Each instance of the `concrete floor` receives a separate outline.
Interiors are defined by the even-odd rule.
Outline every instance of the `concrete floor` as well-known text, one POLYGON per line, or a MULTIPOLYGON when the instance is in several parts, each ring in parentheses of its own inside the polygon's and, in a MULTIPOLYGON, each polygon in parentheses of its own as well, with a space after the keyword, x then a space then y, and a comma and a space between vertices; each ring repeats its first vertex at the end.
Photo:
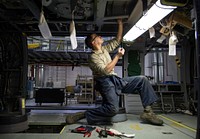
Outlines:
MULTIPOLYGON (((128 120, 123 122, 115 123, 111 126, 107 126, 107 128, 111 128, 128 134, 135 134, 135 139, 170 139, 168 138, 175 139, 196 139, 196 126, 197 120, 196 116, 192 116, 184 114, 159 114, 160 118, 164 120, 164 126, 156 126, 147 124, 140 121, 139 115, 135 114, 126 114, 128 120)), ((68 110, 32 110, 28 116, 29 120, 29 125, 63 125, 63 128, 57 133, 16 133, 4 134, 0 134, 0 139, 79 139, 84 138, 82 134, 75 133, 71 133, 70 131, 81 125, 86 125, 86 119, 81 119, 78 123, 71 125, 65 125, 65 116, 70 113, 72 113, 72 111, 68 110)), ((94 130, 89 138, 94 139, 99 138, 98 133, 94 130)), ((115 136, 110 136, 106 137, 109 139, 120 138, 115 136)), ((94 126, 100 129, 105 127, 94 126)), ((79 111, 74 110, 73 112, 79 111)), ((126 138, 125 136, 121 138, 126 138)))
MULTIPOLYGON (((46 132, 40 132, 30 133, 26 132, 22 133, 18 133, 0 134, 0 139, 76 139, 87 138, 89 137, 83 137, 83 134, 71 133, 71 130, 82 125, 87 125, 86 120, 87 119, 83 119, 72 125, 66 125, 65 120, 66 115, 80 111, 84 111, 85 108, 89 109, 97 107, 97 105, 80 104, 72 103, 69 105, 60 107, 60 104, 43 104, 43 107, 39 106, 37 108, 37 104, 34 103, 34 100, 29 100, 26 106, 31 108, 32 106, 33 108, 29 113, 28 118, 28 122, 30 127, 35 125, 50 126, 61 126, 60 130, 56 133, 46 132)), ((195 139, 196 135, 197 117, 179 113, 159 114, 159 117, 164 120, 164 126, 156 126, 147 124, 142 122, 139 118, 139 114, 135 113, 136 114, 132 114, 128 113, 130 114, 126 114, 127 120, 123 122, 114 123, 112 126, 107 126, 107 128, 111 128, 127 134, 135 134, 134 139, 191 139, 195 139)), ((99 138, 98 133, 94 130, 89 138, 93 139, 99 138)), ((116 136, 107 136, 108 139, 121 138, 116 136)), ((95 126, 96 128, 101 129, 105 127, 95 126)), ((120 137, 125 139, 127 137, 120 137)))

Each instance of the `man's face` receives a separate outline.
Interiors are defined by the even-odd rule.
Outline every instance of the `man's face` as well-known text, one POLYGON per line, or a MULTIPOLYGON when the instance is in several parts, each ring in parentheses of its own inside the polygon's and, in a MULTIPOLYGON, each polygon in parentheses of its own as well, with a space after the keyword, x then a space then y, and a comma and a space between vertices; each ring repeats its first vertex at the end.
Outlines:
POLYGON ((92 34, 91 36, 92 38, 91 42, 94 48, 95 47, 96 49, 96 46, 100 46, 103 42, 103 41, 102 37, 96 34, 92 34))
POLYGON ((95 41, 99 36, 100 38, 100 36, 96 34, 92 34, 91 36, 92 38, 91 42, 95 41))

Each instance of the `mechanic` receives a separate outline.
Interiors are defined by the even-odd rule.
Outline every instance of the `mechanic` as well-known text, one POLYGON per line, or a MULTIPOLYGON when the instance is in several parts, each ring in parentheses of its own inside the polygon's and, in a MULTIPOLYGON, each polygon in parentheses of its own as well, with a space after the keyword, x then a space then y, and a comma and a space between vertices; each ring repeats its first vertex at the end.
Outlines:
POLYGON ((94 33, 87 36, 85 42, 88 47, 92 49, 92 53, 89 61, 90 67, 93 72, 95 83, 95 89, 101 93, 103 101, 100 107, 94 109, 88 110, 84 113, 78 113, 73 116, 69 117, 66 120, 67 123, 74 123, 85 116, 87 120, 88 124, 92 125, 103 124, 110 124, 112 121, 112 117, 118 113, 119 109, 119 93, 129 94, 133 94, 138 92, 141 98, 142 103, 144 110, 140 117, 144 122, 155 125, 163 125, 163 121, 156 116, 152 109, 151 105, 156 102, 158 98, 156 94, 148 80, 145 76, 133 76, 122 78, 118 77, 116 73, 115 74, 114 69, 119 59, 125 54, 125 50, 119 46, 122 40, 123 27, 123 23, 121 19, 118 19, 118 32, 116 38, 109 41, 103 46, 104 41, 102 37, 94 33), (109 53, 116 49, 118 49, 117 53, 112 60, 109 53))

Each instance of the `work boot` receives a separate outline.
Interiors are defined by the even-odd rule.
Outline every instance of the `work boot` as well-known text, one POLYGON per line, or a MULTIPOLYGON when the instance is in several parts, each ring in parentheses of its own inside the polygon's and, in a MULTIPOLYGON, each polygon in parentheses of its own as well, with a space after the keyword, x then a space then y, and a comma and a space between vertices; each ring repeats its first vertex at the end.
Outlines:
POLYGON ((148 124, 159 125, 159 126, 163 125, 163 120, 159 119, 155 114, 156 113, 144 111, 140 116, 140 119, 144 121, 145 122, 150 123, 148 124))
POLYGON ((66 116, 66 123, 69 124, 73 124, 77 122, 79 120, 85 118, 85 112, 77 112, 79 113, 70 114, 66 116))

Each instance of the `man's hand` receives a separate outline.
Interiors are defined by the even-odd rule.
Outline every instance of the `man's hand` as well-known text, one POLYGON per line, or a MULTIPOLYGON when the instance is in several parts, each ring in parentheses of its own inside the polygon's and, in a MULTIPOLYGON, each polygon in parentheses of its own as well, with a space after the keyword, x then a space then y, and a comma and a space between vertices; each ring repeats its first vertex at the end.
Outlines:
POLYGON ((118 56, 121 57, 124 55, 125 51, 125 49, 123 48, 119 48, 118 51, 118 56))
POLYGON ((119 47, 118 52, 112 61, 110 63, 109 62, 105 68, 105 70, 109 73, 112 71, 120 58, 121 57, 124 55, 125 51, 123 48, 120 48, 119 47))

